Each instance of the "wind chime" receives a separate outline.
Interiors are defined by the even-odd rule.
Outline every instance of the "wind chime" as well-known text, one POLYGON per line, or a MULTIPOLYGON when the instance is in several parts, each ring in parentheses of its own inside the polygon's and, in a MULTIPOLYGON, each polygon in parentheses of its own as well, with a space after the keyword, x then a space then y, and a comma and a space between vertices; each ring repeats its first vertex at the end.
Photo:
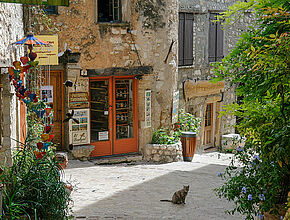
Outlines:
POLYGON ((40 137, 41 141, 37 143, 37 149, 34 150, 34 155, 35 153, 37 159, 41 159, 44 157, 49 146, 53 146, 51 140, 55 136, 51 134, 53 117, 52 114, 52 109, 44 101, 39 98, 40 93, 41 79, 41 72, 38 66, 39 62, 35 60, 37 56, 36 52, 32 52, 33 45, 39 45, 46 46, 50 45, 46 42, 36 38, 32 34, 28 34, 26 37, 12 44, 13 45, 28 45, 28 56, 21 57, 19 61, 14 61, 12 66, 8 68, 9 78, 13 85, 15 89, 17 97, 24 102, 28 110, 35 113, 36 117, 42 120, 43 124, 43 132, 40 137))

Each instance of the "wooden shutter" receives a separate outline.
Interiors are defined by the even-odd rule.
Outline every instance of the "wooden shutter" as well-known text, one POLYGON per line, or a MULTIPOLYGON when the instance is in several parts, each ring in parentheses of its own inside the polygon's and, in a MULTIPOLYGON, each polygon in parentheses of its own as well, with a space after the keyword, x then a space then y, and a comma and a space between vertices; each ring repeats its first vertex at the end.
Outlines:
POLYGON ((216 61, 221 61, 223 57, 224 53, 223 55, 223 47, 224 33, 222 27, 221 22, 218 22, 217 25, 217 33, 216 50, 216 61))
POLYGON ((184 60, 184 27, 185 13, 179 13, 179 22, 178 39, 178 65, 184 65, 183 58, 184 60))
POLYGON ((184 28, 185 26, 184 37, 184 65, 192 65, 193 63, 193 14, 189 13, 186 13, 185 16, 185 21, 184 28))
POLYGON ((211 22, 214 20, 215 20, 216 14, 212 13, 210 13, 209 24, 209 37, 208 52, 208 56, 209 62, 215 62, 216 60, 216 48, 217 30, 217 26, 215 22, 211 22))

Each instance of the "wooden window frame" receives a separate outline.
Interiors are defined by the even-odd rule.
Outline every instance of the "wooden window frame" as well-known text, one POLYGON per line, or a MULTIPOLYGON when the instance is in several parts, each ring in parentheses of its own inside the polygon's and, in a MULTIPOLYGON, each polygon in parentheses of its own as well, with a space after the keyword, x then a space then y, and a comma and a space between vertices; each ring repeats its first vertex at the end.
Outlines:
POLYGON ((217 15, 219 15, 219 13, 215 13, 211 12, 209 15, 209 34, 208 53, 208 61, 211 62, 217 62, 222 61, 222 60, 224 56, 224 51, 223 53, 224 48, 223 43, 224 45, 224 32, 221 26, 221 22, 211 22, 215 20, 217 15))
POLYGON ((108 14, 109 12, 108 16, 100 17, 100 14, 102 10, 103 10, 105 6, 100 4, 101 0, 96 0, 97 2, 97 8, 98 18, 97 16, 98 23, 121 23, 122 21, 122 0, 107 0, 108 2, 108 14))
POLYGON ((43 11, 47 13, 45 14, 54 15, 58 15, 58 6, 42 6, 43 11))
POLYGON ((192 13, 179 12, 179 19, 178 40, 178 66, 189 66, 193 65, 193 26, 194 14, 192 13))

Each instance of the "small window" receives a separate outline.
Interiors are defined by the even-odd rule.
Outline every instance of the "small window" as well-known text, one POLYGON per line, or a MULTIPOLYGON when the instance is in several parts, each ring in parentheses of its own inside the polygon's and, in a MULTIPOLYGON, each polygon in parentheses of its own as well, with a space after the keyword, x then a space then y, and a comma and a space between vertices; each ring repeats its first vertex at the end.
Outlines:
POLYGON ((208 54, 209 62, 212 62, 221 61, 224 56, 223 51, 223 42, 224 34, 223 30, 221 26, 221 22, 212 22, 217 19, 216 18, 218 14, 216 13, 210 13, 209 26, 209 41, 208 54))
POLYGON ((98 0, 98 22, 121 22, 121 0, 98 0))
POLYGON ((55 15, 58 14, 57 6, 43 6, 42 10, 43 8, 43 12, 44 10, 47 14, 51 15, 55 15))
POLYGON ((193 14, 191 13, 179 13, 179 22, 178 39, 179 43, 178 48, 178 65, 181 66, 188 66, 193 64, 193 14))

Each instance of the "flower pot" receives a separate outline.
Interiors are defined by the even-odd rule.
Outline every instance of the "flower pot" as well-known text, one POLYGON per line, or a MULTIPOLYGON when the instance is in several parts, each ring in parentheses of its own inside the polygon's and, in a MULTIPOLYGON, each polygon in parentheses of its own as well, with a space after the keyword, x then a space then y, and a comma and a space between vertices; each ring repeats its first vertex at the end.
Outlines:
POLYGON ((193 158, 196 149, 197 141, 196 132, 181 132, 182 151, 183 156, 183 160, 189 162, 191 162, 193 158))

